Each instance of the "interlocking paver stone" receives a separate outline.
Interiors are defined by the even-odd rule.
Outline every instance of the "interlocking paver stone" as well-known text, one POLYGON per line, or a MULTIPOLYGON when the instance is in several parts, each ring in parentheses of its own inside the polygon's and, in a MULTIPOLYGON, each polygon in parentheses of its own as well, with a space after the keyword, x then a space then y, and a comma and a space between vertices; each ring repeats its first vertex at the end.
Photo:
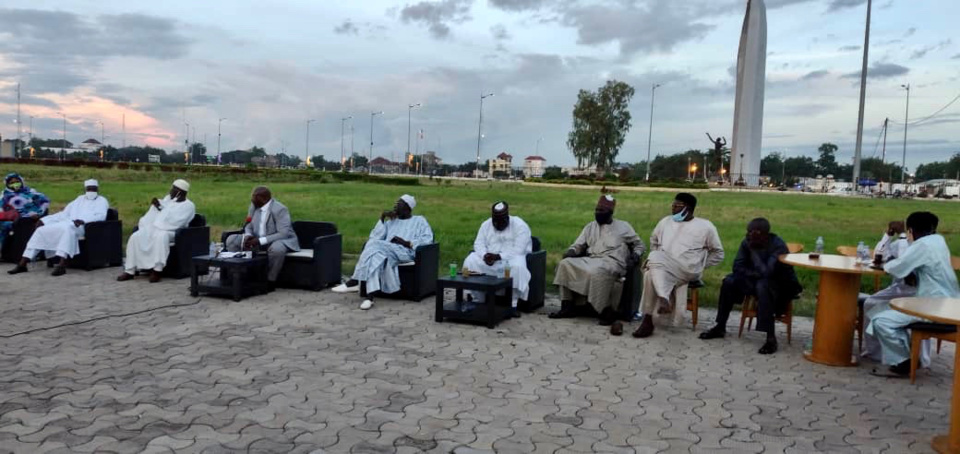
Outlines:
MULTIPOLYGON (((756 356, 763 334, 752 332, 704 343, 687 326, 663 327, 651 339, 612 338, 591 319, 551 321, 544 316, 559 304, 552 297, 543 311, 500 324, 497 329, 433 322, 431 304, 386 300, 370 311, 357 311, 355 295, 283 290, 235 303, 220 299, 187 297, 185 281, 114 283, 115 270, 73 271, 55 280, 38 268, 15 278, 0 272, 0 287, 19 298, 0 305, 0 451, 25 452, 397 452, 637 452, 931 452, 930 438, 947 430, 954 344, 945 345, 930 369, 921 371, 917 385, 869 376, 870 363, 858 368, 829 368, 802 360, 801 348, 811 337, 812 321, 796 318, 793 343, 771 357, 756 356)), ((701 320, 711 320, 711 310, 702 309, 701 320)))

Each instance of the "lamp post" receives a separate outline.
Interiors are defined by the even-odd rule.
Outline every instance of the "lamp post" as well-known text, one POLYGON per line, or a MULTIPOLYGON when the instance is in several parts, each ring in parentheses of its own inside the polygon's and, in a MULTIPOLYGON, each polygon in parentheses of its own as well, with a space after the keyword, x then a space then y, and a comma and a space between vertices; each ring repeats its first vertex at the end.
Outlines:
POLYGON ((340 159, 341 167, 341 172, 345 171, 344 162, 345 162, 344 157, 344 130, 345 122, 352 119, 352 115, 341 119, 341 161, 340 159))
POLYGON ((60 112, 62 113, 58 113, 63 117, 63 131, 61 147, 61 159, 60 157, 61 162, 64 161, 66 152, 66 117, 65 113, 60 112))
POLYGON ((651 91, 650 117, 649 121, 648 138, 648 143, 647 164, 646 168, 645 181, 649 181, 650 175, 650 166, 652 137, 653 116, 654 112, 655 90, 662 85, 660 84, 653 84, 651 91))
POLYGON ((373 127, 374 117, 377 115, 381 115, 385 112, 380 111, 378 112, 371 112, 370 129, 370 149, 367 168, 368 174, 370 174, 372 169, 370 163, 372 160, 373 149, 374 145, 373 134, 373 127))
POLYGON ((906 158, 907 142, 907 138, 909 118, 910 83, 905 85, 901 85, 902 88, 906 90, 906 106, 905 110, 904 133, 903 154, 901 162, 901 183, 905 185, 906 158))
POLYGON ((314 119, 310 119, 306 120, 306 133, 305 154, 304 163, 306 163, 309 156, 309 139, 310 125, 311 123, 317 121, 314 119))
POLYGON ((477 153, 476 170, 477 178, 480 179, 480 152, 482 133, 482 115, 483 101, 485 98, 494 96, 494 93, 490 93, 485 95, 481 92, 479 113, 478 132, 477 153))
POLYGON ((408 156, 410 154, 411 126, 411 115, 412 109, 421 107, 421 103, 412 104, 408 105, 408 142, 406 152, 408 156))
POLYGON ((217 164, 220 165, 221 163, 221 127, 222 121, 227 120, 227 118, 219 118, 218 121, 218 131, 217 154, 217 164))
POLYGON ((540 142, 542 141, 542 137, 540 137, 537 139, 536 146, 536 151, 535 155, 539 156, 539 150, 540 142))

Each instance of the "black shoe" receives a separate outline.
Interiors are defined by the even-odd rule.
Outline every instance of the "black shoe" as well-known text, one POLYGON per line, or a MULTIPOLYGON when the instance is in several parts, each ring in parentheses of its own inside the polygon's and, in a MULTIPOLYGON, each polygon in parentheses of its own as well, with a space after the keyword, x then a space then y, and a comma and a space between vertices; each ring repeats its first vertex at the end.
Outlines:
POLYGON ((901 376, 908 376, 910 372, 910 361, 906 360, 897 365, 892 366, 888 369, 892 373, 901 376))
POLYGON ((617 320, 617 315, 615 311, 608 307, 603 310, 600 314, 598 324, 601 326, 610 326, 617 320))
POLYGON ((8 274, 13 275, 26 272, 28 271, 28 267, 18 265, 12 269, 8 271, 8 274))
POLYGON ((706 340, 718 338, 724 338, 726 333, 725 328, 717 325, 710 329, 701 333, 699 336, 700 339, 706 340))
POLYGON ((521 313, 516 309, 518 308, 511 308, 507 315, 507 318, 519 318, 521 317, 521 313))
POLYGON ((778 342, 774 339, 772 340, 767 340, 763 346, 759 349, 758 353, 762 355, 769 355, 775 353, 778 349, 778 342))
POLYGON ((51 274, 51 276, 61 276, 65 274, 66 274, 66 270, 64 266, 56 266, 54 270, 51 274))
POLYGON ((653 318, 651 314, 644 314, 641 320, 640 326, 633 332, 632 336, 636 338, 646 338, 652 335, 655 331, 655 327, 653 322, 653 318))
POLYGON ((552 313, 548 315, 549 318, 554 319, 574 318, 578 316, 578 312, 575 305, 569 301, 561 301, 561 308, 559 311, 552 313))

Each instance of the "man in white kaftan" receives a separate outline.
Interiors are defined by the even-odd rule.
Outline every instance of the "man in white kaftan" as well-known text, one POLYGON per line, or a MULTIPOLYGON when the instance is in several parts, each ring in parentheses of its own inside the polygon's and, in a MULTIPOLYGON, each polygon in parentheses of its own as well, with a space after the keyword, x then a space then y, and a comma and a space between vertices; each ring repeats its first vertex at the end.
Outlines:
POLYGON ((64 208, 61 212, 44 217, 38 222, 38 226, 29 240, 20 263, 8 274, 16 274, 27 271, 27 264, 35 259, 41 251, 45 251, 46 257, 51 258, 55 256, 60 258, 52 274, 58 276, 65 274, 66 261, 79 253, 79 240, 83 237, 85 224, 92 222, 97 222, 106 220, 109 203, 107 199, 98 194, 98 181, 90 179, 84 182, 85 194, 78 197, 64 208))
POLYGON ((714 225, 708 220, 694 217, 697 200, 691 193, 678 193, 672 205, 672 215, 664 218, 657 224, 651 236, 651 251, 644 267, 643 286, 640 311, 642 315, 641 324, 632 336, 639 338, 649 337, 654 331, 653 317, 655 312, 663 314, 674 312, 674 324, 679 324, 683 319, 683 309, 687 296, 687 287, 689 283, 700 279, 705 268, 721 264, 725 255, 718 232, 714 225))
MULTIPOLYGON (((475 240, 473 250, 464 261, 463 268, 493 276, 501 275, 505 266, 509 266, 513 287, 512 309, 511 316, 518 317, 517 304, 519 299, 527 300, 531 276, 526 263, 526 257, 532 250, 532 241, 531 232, 527 224, 520 218, 509 214, 509 205, 505 202, 498 202, 492 208, 492 217, 483 222, 475 240)), ((474 301, 482 301, 483 292, 470 292, 474 301)))
POLYGON ((336 293, 359 292, 360 282, 365 282, 368 297, 360 305, 360 309, 367 310, 373 306, 373 294, 379 292, 387 294, 395 293, 400 290, 400 283, 398 267, 401 263, 412 262, 415 258, 416 247, 433 243, 433 233, 427 220, 422 216, 413 216, 412 211, 416 206, 415 198, 406 194, 398 199, 393 210, 384 212, 371 232, 358 261, 351 279, 347 282, 331 289, 336 293))
MULTIPOLYGON (((895 278, 906 279, 909 284, 916 280, 916 297, 935 297, 956 298, 960 297, 960 289, 955 272, 952 268, 950 251, 943 237, 935 232, 940 220, 931 212, 914 212, 907 218, 906 225, 909 238, 914 239, 901 257, 885 264, 883 269, 895 278)), ((909 374, 911 339, 910 333, 907 328, 911 323, 928 321, 922 318, 916 317, 889 308, 879 312, 873 311, 872 319, 865 332, 875 337, 881 344, 883 364, 890 366, 888 372, 874 369, 873 374, 880 375, 905 376, 909 374)))
MULTIPOLYGON (((895 298, 910 297, 916 295, 916 287, 906 283, 904 279, 894 277, 891 285, 871 295, 862 295, 863 299, 864 326, 868 326, 873 316, 890 308, 889 302, 895 298)), ((896 221, 888 223, 888 228, 883 237, 874 250, 875 259, 880 258, 884 263, 892 261, 903 256, 909 244, 906 235, 903 221, 896 221)), ((879 342, 874 336, 864 333, 864 348, 861 356, 878 361, 882 359, 881 346, 879 342)), ((922 365, 927 366, 930 360, 930 341, 925 341, 922 346, 921 361, 922 365)))
POLYGON ((599 324, 603 326, 611 325, 611 335, 622 335, 622 325, 617 320, 623 286, 619 279, 625 276, 628 264, 638 265, 645 249, 643 242, 629 223, 613 218, 616 202, 612 196, 604 195, 598 201, 595 211, 595 220, 586 225, 579 236, 564 255, 557 267, 554 284, 560 287, 561 309, 548 317, 556 319, 574 317, 580 314, 580 303, 587 302, 599 316, 599 324))
POLYGON ((138 230, 131 235, 127 242, 124 272, 116 280, 123 281, 132 279, 138 270, 150 271, 149 282, 158 282, 169 255, 170 245, 179 229, 186 227, 194 217, 196 212, 194 203, 186 198, 190 187, 187 181, 179 179, 174 182, 170 191, 162 200, 154 198, 146 214, 139 220, 138 230))

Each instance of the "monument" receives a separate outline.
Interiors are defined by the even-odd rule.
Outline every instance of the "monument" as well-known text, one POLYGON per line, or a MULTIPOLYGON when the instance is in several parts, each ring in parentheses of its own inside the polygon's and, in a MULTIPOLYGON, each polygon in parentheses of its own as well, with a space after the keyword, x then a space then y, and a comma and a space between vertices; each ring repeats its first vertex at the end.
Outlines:
POLYGON ((766 9, 763 0, 748 0, 746 14, 743 24, 737 63, 736 93, 730 169, 731 181, 743 181, 746 185, 755 186, 759 184, 762 137, 765 78, 766 40, 767 36, 766 9))

